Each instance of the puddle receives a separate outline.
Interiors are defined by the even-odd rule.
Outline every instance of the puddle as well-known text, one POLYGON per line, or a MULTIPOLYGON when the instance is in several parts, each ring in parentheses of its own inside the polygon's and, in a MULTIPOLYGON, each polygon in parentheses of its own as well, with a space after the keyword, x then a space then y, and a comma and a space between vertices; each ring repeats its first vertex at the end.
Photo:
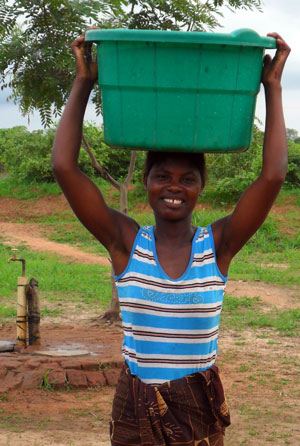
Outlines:
POLYGON ((14 350, 15 344, 14 342, 8 341, 0 341, 0 353, 3 352, 12 352, 14 350))
MULTIPOLYGON (((92 352, 86 349, 87 346, 83 344, 77 343, 73 343, 71 344, 56 345, 55 347, 50 347, 46 349, 48 350, 38 350, 34 352, 35 355, 54 356, 62 356, 66 357, 75 356, 81 356, 90 355, 94 356, 98 354, 96 352, 92 352)), ((97 347, 101 349, 104 347, 100 345, 97 347)))
POLYGON ((39 355, 55 357, 64 357, 83 356, 90 355, 90 352, 86 350, 61 350, 55 349, 57 350, 42 350, 34 352, 35 355, 39 355))

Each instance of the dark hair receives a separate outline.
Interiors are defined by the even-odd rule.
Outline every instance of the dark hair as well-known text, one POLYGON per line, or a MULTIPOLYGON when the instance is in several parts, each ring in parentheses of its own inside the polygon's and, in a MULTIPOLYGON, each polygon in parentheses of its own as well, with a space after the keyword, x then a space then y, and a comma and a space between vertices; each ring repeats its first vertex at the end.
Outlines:
POLYGON ((204 188, 207 179, 206 164, 204 154, 200 152, 199 153, 169 152, 148 151, 146 157, 144 166, 143 177, 145 183, 152 167, 156 164, 160 164, 169 158, 173 158, 178 159, 183 158, 190 161, 193 165, 199 171, 202 183, 202 188, 204 188))

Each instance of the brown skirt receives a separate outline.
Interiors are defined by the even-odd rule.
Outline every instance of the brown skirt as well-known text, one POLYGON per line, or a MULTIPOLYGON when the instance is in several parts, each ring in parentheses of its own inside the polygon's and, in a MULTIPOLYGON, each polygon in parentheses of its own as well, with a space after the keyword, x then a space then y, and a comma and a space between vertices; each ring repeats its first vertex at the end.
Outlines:
POLYGON ((117 446, 223 446, 225 429, 230 423, 230 417, 228 407, 225 401, 223 388, 216 365, 204 372, 198 372, 180 379, 167 382, 158 386, 148 385, 142 382, 138 377, 131 375, 128 366, 124 365, 117 388, 113 404, 111 427, 111 445, 117 446))

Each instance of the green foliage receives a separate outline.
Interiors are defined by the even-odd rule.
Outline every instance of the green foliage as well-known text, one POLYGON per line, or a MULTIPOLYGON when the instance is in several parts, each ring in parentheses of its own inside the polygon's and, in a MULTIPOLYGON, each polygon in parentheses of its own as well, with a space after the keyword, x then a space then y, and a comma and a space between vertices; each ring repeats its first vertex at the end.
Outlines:
MULTIPOLYGON (((0 0, 0 84, 2 89, 7 87, 11 89, 10 99, 17 103, 23 115, 27 115, 38 109, 43 125, 48 127, 52 125, 52 116, 59 116, 68 96, 75 73, 74 59, 70 50, 70 45, 74 39, 90 26, 97 24, 100 28, 123 27, 133 28, 201 30, 214 28, 218 23, 217 18, 221 16, 219 9, 224 4, 234 9, 245 8, 260 8, 261 0, 210 0, 203 2, 196 0, 57 0, 16 0, 12 2, 8 0, 0 0)), ((93 98, 99 114, 101 110, 99 89, 95 88, 93 98)))
POLYGON ((286 133, 288 141, 295 141, 298 137, 298 131, 294 129, 288 128, 286 128, 286 133))
POLYGON ((39 111, 43 125, 50 126, 52 122, 52 113, 57 117, 66 101, 74 76, 75 70, 74 60, 70 51, 70 45, 74 38, 81 34, 82 30, 98 22, 98 13, 101 7, 101 2, 92 0, 85 1, 53 0, 46 0, 42 2, 38 0, 16 0, 12 2, 5 0, 0 0, 0 17, 5 17, 1 25, 0 64, 1 88, 11 87, 12 92, 10 98, 18 105, 22 114, 27 115, 35 110, 39 111))
MULTIPOLYGON (((85 123, 84 128, 84 135, 85 135, 89 145, 97 160, 115 179, 119 181, 125 178, 127 174, 130 161, 131 153, 129 149, 112 149, 103 142, 103 133, 102 129, 90 123, 85 123)), ((82 153, 81 166, 85 172, 91 175, 96 174, 92 167, 90 159, 86 153, 82 153)), ((141 154, 137 156, 141 160, 141 154)), ((136 165, 140 165, 139 161, 136 165)))
MULTIPOLYGON (((23 125, 9 129, 0 129, 0 165, 16 183, 26 182, 32 184, 46 182, 53 182, 54 178, 51 165, 51 152, 56 129, 52 128, 45 130, 28 131, 23 125)), ((130 151, 126 150, 113 150, 103 143, 103 133, 101 129, 90 123, 84 124, 84 133, 94 154, 99 163, 103 165, 111 174, 117 180, 123 179, 127 174, 130 158, 130 151)), ((90 158, 84 149, 81 149, 79 159, 79 165, 82 171, 88 175, 93 176, 97 175, 92 166, 90 158)), ((138 169, 135 174, 135 178, 139 177, 141 168, 144 156, 142 152, 137 155, 137 165, 138 169)))
MULTIPOLYGON (((252 143, 250 147, 246 152, 228 154, 210 154, 206 155, 209 174, 209 184, 203 195, 204 201, 218 202, 218 204, 231 203, 235 203, 248 186, 256 179, 260 172, 262 163, 262 151, 264 134, 254 125, 252 143)), ((289 188, 300 187, 300 144, 288 139, 288 145, 289 149, 288 156, 288 169, 285 182, 285 186, 289 188)), ((290 137, 295 136, 297 132, 292 129, 288 129, 290 137)))
POLYGON ((221 6, 225 5, 232 9, 250 9, 255 8, 260 9, 261 0, 208 0, 204 2, 197 0, 130 0, 126 1, 122 0, 117 1, 111 0, 109 1, 103 1, 103 22, 110 27, 116 27, 121 25, 131 29, 163 29, 172 30, 201 31, 214 28, 219 24, 218 19, 222 15, 219 10, 221 6))
POLYGON ((54 130, 52 129, 46 131, 42 130, 38 130, 30 132, 24 127, 17 127, 15 133, 14 131, 7 133, 7 137, 4 142, 5 148, 2 158, 5 169, 15 180, 21 181, 44 181, 46 182, 53 181, 53 177, 50 160, 51 153, 51 149, 53 142, 54 134, 54 130))
POLYGON ((257 177, 260 171, 262 162, 263 133, 254 125, 252 144, 248 150, 242 153, 210 154, 206 156, 210 182, 212 186, 213 191, 209 191, 203 196, 210 200, 216 197, 223 202, 236 202, 244 191, 257 177))
POLYGON ((299 187, 300 185, 300 144, 298 144, 292 141, 289 141, 288 144, 289 148, 288 157, 288 170, 286 178, 286 184, 291 187, 299 187))
POLYGON ((43 389, 50 392, 54 392, 55 390, 55 382, 51 382, 48 380, 48 376, 51 371, 51 369, 47 369, 44 373, 42 377, 42 379, 41 383, 39 387, 41 389, 43 389))

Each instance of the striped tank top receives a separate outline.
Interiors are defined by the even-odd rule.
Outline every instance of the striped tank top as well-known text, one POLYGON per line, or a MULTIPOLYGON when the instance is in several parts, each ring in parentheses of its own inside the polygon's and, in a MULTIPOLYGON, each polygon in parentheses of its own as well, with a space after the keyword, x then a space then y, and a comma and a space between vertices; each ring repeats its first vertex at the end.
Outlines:
POLYGON ((214 243, 211 227, 197 229, 193 239, 189 264, 183 275, 177 279, 171 279, 164 271, 160 265, 156 251, 154 232, 152 225, 140 228, 135 240, 127 267, 121 275, 115 276, 116 285, 118 290, 124 334, 122 353, 132 373, 148 384, 159 384, 210 368, 214 363, 217 355, 219 322, 227 278, 220 273, 216 263, 214 243))

